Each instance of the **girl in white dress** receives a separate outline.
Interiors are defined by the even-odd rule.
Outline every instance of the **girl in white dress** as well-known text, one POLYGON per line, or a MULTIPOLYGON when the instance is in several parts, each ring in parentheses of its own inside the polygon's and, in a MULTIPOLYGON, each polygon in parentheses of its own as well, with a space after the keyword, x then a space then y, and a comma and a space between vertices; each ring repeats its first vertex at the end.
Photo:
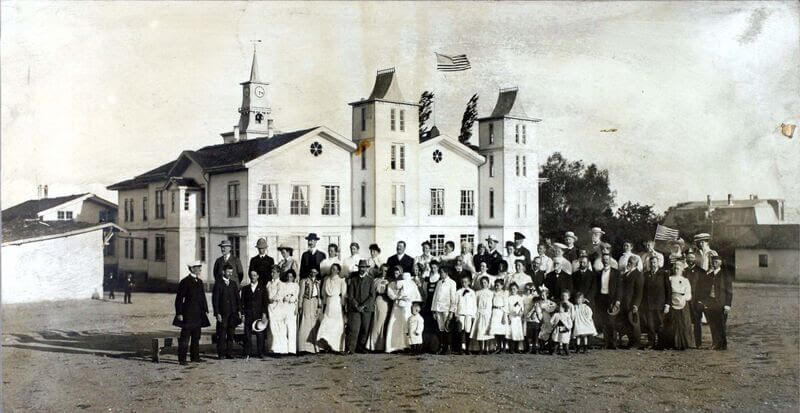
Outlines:
POLYGON ((549 299, 549 291, 546 286, 542 285, 539 288, 539 293, 541 300, 539 303, 539 307, 541 311, 541 323, 539 335, 539 352, 543 352, 548 348, 551 355, 555 349, 551 340, 553 331, 552 316, 557 309, 557 304, 549 299))
POLYGON ((424 321, 420 313, 420 303, 415 301, 412 305, 412 315, 408 318, 407 323, 406 330, 408 343, 412 350, 412 354, 421 354, 422 350, 422 341, 423 343, 422 335, 424 328, 424 321))
POLYGON ((347 286, 345 278, 341 275, 341 266, 338 264, 333 264, 330 269, 330 273, 324 280, 322 289, 323 311, 322 319, 320 323, 317 335, 317 341, 321 347, 327 348, 331 351, 339 353, 343 350, 345 337, 344 331, 344 309, 347 286))
POLYGON ((588 345, 588 338, 597 335, 597 332, 594 324, 592 310, 587 303, 588 302, 584 297, 582 292, 578 291, 576 294, 576 303, 573 309, 573 334, 576 338, 576 345, 578 350, 582 353, 586 353, 588 345))
POLYGON ((507 301, 509 323, 506 338, 510 341, 508 346, 511 353, 516 353, 520 344, 524 339, 523 321, 522 321, 524 310, 523 298, 518 294, 519 288, 516 283, 512 282, 510 286, 510 294, 507 301))
POLYGON ((289 270, 286 274, 287 280, 284 287, 286 288, 283 303, 286 316, 285 321, 288 338, 288 354, 296 354, 297 350, 297 321, 299 302, 299 286, 296 280, 296 274, 293 270, 289 270))
POLYGON ((559 306, 559 311, 552 316, 551 323, 553 325, 552 340, 557 347, 558 353, 567 356, 569 355, 569 350, 568 348, 571 337, 573 324, 569 306, 563 301, 559 306))
POLYGON ((476 296, 477 310, 476 317, 471 336, 474 342, 478 343, 478 350, 483 354, 488 354, 488 341, 493 338, 489 333, 489 328, 491 324, 492 302, 495 293, 489 287, 489 278, 485 276, 479 279, 480 289, 475 292, 476 296))
POLYGON ((508 294, 503 288, 503 280, 498 278, 494 284, 494 295, 492 301, 492 308, 489 332, 490 335, 494 336, 496 348, 494 353, 497 354, 503 351, 509 322, 508 317, 508 294))
POLYGON ((387 288, 387 294, 392 301, 393 299, 393 304, 387 327, 385 352, 390 353, 405 350, 408 346, 406 338, 406 327, 408 318, 411 316, 411 304, 416 301, 421 301, 421 296, 417 286, 411 278, 410 273, 403 273, 400 279, 391 282, 387 288))

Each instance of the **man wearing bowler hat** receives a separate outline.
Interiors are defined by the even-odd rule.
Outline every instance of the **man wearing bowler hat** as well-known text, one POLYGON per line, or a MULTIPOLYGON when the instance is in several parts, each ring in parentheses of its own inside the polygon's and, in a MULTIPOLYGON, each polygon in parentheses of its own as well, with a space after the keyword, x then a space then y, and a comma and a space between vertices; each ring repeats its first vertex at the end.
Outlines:
POLYGON ((234 339, 235 328, 240 322, 240 307, 238 286, 232 278, 234 269, 230 264, 227 264, 224 269, 223 275, 220 281, 215 282, 212 292, 212 302, 214 315, 216 319, 217 347, 217 351, 219 359, 225 358, 232 359, 231 349, 234 339))
MULTIPOLYGON (((578 259, 579 251, 575 244, 578 240, 573 231, 566 231, 564 238, 566 246, 563 250, 563 256, 572 263, 578 259)), ((577 268, 577 265, 574 267, 577 268)))
MULTIPOLYGON (((259 253, 250 259, 248 270, 248 274, 250 275, 255 271, 258 275, 259 280, 261 280, 263 285, 269 278, 274 264, 274 259, 266 253, 268 246, 267 240, 264 238, 259 238, 256 244, 256 247, 259 253)), ((251 283, 253 282, 251 278, 251 283)))
POLYGON ((231 265, 235 271, 230 278, 235 281, 237 285, 241 284, 244 275, 242 265, 240 259, 233 254, 232 253, 232 245, 230 241, 226 239, 221 242, 218 246, 220 247, 222 255, 215 261, 213 269, 214 278, 215 282, 219 282, 223 275, 225 265, 231 265))
POLYGON ((317 274, 321 273, 320 266, 321 262, 327 258, 325 253, 318 250, 316 246, 320 238, 318 237, 316 233, 310 233, 305 238, 307 241, 308 249, 301 255, 300 270, 300 278, 305 278, 309 276, 312 268, 317 270, 317 274))
POLYGON ((181 328, 178 344, 178 357, 180 365, 186 365, 187 349, 189 351, 192 362, 201 362, 199 351, 199 342, 201 335, 201 328, 210 326, 210 322, 207 316, 208 308, 203 281, 198 278, 203 264, 199 261, 195 261, 187 265, 190 273, 179 282, 175 303, 175 316, 173 324, 181 328), (191 339, 191 345, 188 344, 191 339))
POLYGON ((365 260, 361 259, 358 264, 358 274, 347 279, 347 291, 346 295, 347 309, 347 336, 346 351, 349 355, 353 352, 364 352, 367 339, 370 333, 370 327, 374 310, 376 297, 377 293, 373 277, 369 273, 370 264, 365 260))
POLYGON ((502 255, 496 248, 499 242, 495 236, 490 234, 486 239, 488 248, 488 252, 486 254, 487 272, 490 274, 495 276, 499 274, 501 264, 503 261, 502 255))
MULTIPOLYGON (((525 235, 519 232, 514 232, 514 254, 518 259, 520 258, 524 259, 526 271, 531 268, 531 254, 529 250, 523 245, 525 239, 526 239, 525 235)), ((509 266, 509 269, 514 267, 513 266, 509 266)))
POLYGON ((241 312, 244 316, 244 353, 246 358, 252 355, 252 334, 256 334, 257 351, 254 357, 262 358, 265 352, 265 335, 262 328, 260 332, 253 328, 255 322, 260 321, 265 324, 267 323, 268 294, 266 288, 266 282, 262 281, 259 272, 255 270, 251 270, 250 275, 250 284, 241 289, 241 312))

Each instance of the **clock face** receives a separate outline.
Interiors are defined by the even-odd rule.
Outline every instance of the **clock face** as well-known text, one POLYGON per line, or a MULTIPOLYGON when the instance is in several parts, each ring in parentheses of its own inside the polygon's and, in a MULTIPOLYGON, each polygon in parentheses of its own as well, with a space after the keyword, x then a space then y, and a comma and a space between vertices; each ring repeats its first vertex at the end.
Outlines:
POLYGON ((264 96, 265 92, 265 91, 261 86, 257 86, 255 89, 255 95, 260 98, 264 96))

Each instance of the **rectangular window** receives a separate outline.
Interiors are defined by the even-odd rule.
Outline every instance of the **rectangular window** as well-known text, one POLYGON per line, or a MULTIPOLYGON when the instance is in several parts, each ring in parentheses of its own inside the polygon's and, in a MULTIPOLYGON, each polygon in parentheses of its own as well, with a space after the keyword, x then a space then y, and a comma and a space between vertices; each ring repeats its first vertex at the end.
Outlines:
POLYGON ((98 218, 99 222, 106 222, 107 219, 105 210, 100 210, 99 212, 99 216, 98 218))
POLYGON ((494 189, 490 189, 489 192, 489 218, 494 218, 495 214, 494 205, 495 207, 495 196, 494 189))
POLYGON ((393 144, 391 146, 390 163, 390 167, 392 170, 396 170, 397 163, 396 156, 397 149, 397 145, 393 144))
POLYGON ((135 258, 134 249, 135 244, 134 239, 130 239, 130 258, 133 259, 135 258))
POLYGON ((142 259, 148 259, 148 239, 146 238, 145 237, 142 241, 142 259))
POLYGON ((366 148, 363 148, 360 155, 361 155, 361 170, 366 170, 366 148))
POLYGON ((149 205, 148 202, 148 198, 146 195, 142 200, 142 220, 144 221, 148 221, 148 209, 149 205))
POLYGON ((401 170, 405 170, 405 145, 400 145, 399 148, 399 169, 401 170))
POLYGON ((184 197, 184 209, 185 211, 189 211, 190 201, 190 195, 188 191, 186 191, 184 197))
POLYGON ((115 256, 115 241, 117 237, 112 237, 108 242, 108 244, 104 246, 104 256, 107 256, 111 257, 115 256))
POLYGON ((522 193, 521 191, 517 191, 517 197, 516 208, 517 214, 516 212, 517 218, 519 218, 521 217, 521 209, 522 193))
POLYGON ((474 190, 461 190, 460 207, 460 216, 474 216, 474 190))
POLYGON ((767 268, 768 266, 768 255, 766 254, 759 254, 758 259, 758 266, 761 268, 767 268))
POLYGON ((522 126, 522 143, 525 144, 527 143, 526 134, 526 126, 524 123, 522 126))
POLYGON ((527 176, 527 163, 526 156, 523 156, 522 159, 522 176, 525 177, 527 176))
POLYGON ((461 243, 467 242, 474 247, 474 244, 475 238, 474 234, 462 234, 461 233, 460 238, 461 243))
POLYGON ((492 123, 490 123, 488 127, 489 127, 489 143, 490 145, 494 143, 494 124, 492 123))
POLYGON ((127 238, 125 238, 123 248, 124 246, 124 251, 123 255, 125 259, 129 258, 129 239, 127 238))
POLYGON ((163 190, 156 190, 155 193, 155 211, 156 219, 164 219, 164 207, 163 190))
POLYGON ((493 177, 495 176, 494 169, 494 155, 489 155, 489 177, 493 177))
MULTIPOLYGON (((124 222, 128 222, 128 216, 129 218, 128 209, 128 200, 126 199, 124 199, 124 222)), ((60 217, 59 218, 60 220, 60 217)))
POLYGON ((200 207, 200 216, 205 218, 206 214, 206 193, 205 189, 201 189, 198 194, 200 207))
POLYGON ((524 191, 523 194, 523 217, 527 218, 528 214, 526 213, 528 212, 527 207, 527 201, 528 191, 524 191))
POLYGON ((278 210, 277 205, 277 184, 262 184, 260 197, 258 201, 257 212, 260 215, 276 215, 278 210))
POLYGON ((129 199, 129 210, 130 208, 129 217, 131 222, 135 221, 134 220, 134 201, 133 199, 129 199))
POLYGON ((324 200, 322 210, 322 215, 331 216, 336 216, 340 214, 340 186, 323 185, 324 200))
POLYGON ((165 239, 164 235, 155 235, 155 261, 165 261, 165 239))
POLYGON ((364 107, 362 107, 360 113, 361 111, 361 131, 365 131, 366 129, 366 108, 364 107))
POLYGON ((435 216, 439 216, 444 215, 444 188, 430 188, 430 215, 435 216))
POLYGON ((171 196, 171 213, 175 213, 176 207, 176 192, 172 191, 170 194, 171 196))
POLYGON ((400 125, 400 131, 405 131, 405 118, 404 114, 405 112, 404 110, 400 110, 400 119, 399 117, 400 122, 399 127, 400 125))
POLYGON ((238 217, 240 213, 239 202, 239 182, 229 182, 228 185, 228 217, 238 217))
POLYGON ((396 127, 396 121, 395 116, 396 118, 396 113, 395 109, 391 109, 390 112, 390 129, 393 131, 395 131, 396 127))
POLYGON ((439 256, 444 254, 445 236, 444 234, 430 234, 429 239, 431 246, 431 254, 435 256, 439 256))
POLYGON ((406 211, 405 208, 405 185, 401 184, 392 184, 392 216, 405 216, 406 211))
POLYGON ((390 166, 392 170, 405 170, 405 144, 392 144, 391 147, 390 166))
POLYGON ((229 236, 228 239, 230 241, 232 249, 232 254, 237 257, 241 257, 240 252, 240 243, 241 237, 237 236, 229 236))
POLYGON ((293 185, 291 202, 290 203, 290 215, 309 215, 309 202, 308 197, 309 185, 293 185))
POLYGON ((520 125, 518 124, 516 125, 515 126, 515 143, 519 143, 520 133, 520 125))
POLYGON ((516 167, 515 172, 516 170, 516 176, 520 176, 520 158, 518 154, 515 158, 516 164, 515 162, 516 167))
POLYGON ((68 221, 73 219, 73 211, 66 211, 66 220, 68 220, 68 221))
POLYGON ((361 217, 366 217, 366 183, 362 183, 361 186, 361 192, 360 205, 361 217))
MULTIPOLYGON (((65 219, 65 215, 64 211, 57 211, 57 219, 59 220, 63 220, 65 219)), ((127 208, 127 205, 126 206, 127 208)), ((127 213, 127 210, 126 211, 127 213)))
POLYGON ((201 262, 205 262, 206 260, 206 239, 204 236, 200 236, 199 239, 199 246, 198 251, 199 255, 198 258, 201 262))

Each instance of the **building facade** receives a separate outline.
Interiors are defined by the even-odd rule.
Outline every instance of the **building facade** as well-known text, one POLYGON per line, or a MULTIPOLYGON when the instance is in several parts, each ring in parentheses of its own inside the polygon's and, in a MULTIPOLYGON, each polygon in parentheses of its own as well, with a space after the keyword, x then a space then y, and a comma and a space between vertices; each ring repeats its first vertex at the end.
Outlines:
MULTIPOLYGON (((133 248, 120 257, 120 270, 146 274, 147 280, 174 285, 186 274, 186 263, 198 259, 211 263, 220 254, 217 245, 226 238, 232 242, 235 253, 246 267, 258 238, 266 237, 273 258, 280 243, 293 246, 297 258, 305 248, 305 236, 312 231, 321 236, 320 247, 336 242, 344 252, 351 241, 359 242, 365 254, 367 245, 377 242, 384 250, 384 257, 393 254, 395 241, 406 240, 409 254, 419 253, 421 241, 430 240, 436 253, 443 251, 446 241, 477 243, 491 234, 502 240, 511 240, 515 231, 525 233, 530 247, 538 240, 538 189, 534 126, 540 120, 528 117, 519 105, 516 89, 501 90, 495 110, 490 116, 479 120, 479 146, 471 146, 438 132, 419 140, 418 105, 403 96, 395 69, 379 71, 370 97, 352 103, 352 137, 345 137, 323 126, 283 133, 274 131, 266 82, 260 80, 255 54, 249 81, 242 83, 242 103, 239 122, 232 132, 222 133, 223 143, 181 153, 177 159, 131 179, 109 186, 131 210, 121 220, 133 248)), ((210 265, 204 266, 204 276, 208 279, 210 265)))

